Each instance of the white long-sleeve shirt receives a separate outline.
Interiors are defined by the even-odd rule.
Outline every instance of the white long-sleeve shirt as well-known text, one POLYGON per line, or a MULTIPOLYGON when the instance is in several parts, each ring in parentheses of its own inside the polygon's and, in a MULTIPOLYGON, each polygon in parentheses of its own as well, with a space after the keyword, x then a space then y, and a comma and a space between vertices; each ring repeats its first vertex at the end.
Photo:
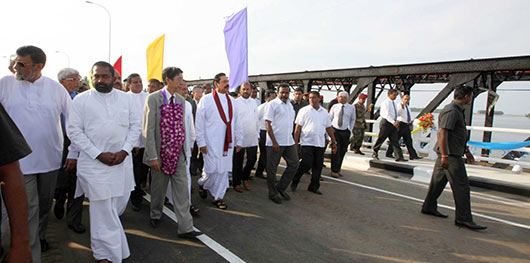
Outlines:
MULTIPOLYGON (((137 105, 138 113, 140 115, 140 119, 143 115, 143 112, 146 102, 147 97, 149 94, 145 92, 135 93, 131 91, 127 92, 127 94, 128 94, 132 97, 133 101, 137 105)), ((140 134, 136 144, 134 145, 135 147, 144 148, 145 146, 143 139, 143 136, 140 134)))
POLYGON ((131 151, 134 146, 141 131, 141 117, 137 113, 136 104, 128 94, 113 89, 110 93, 101 93, 96 90, 92 89, 77 96, 73 101, 68 128, 71 141, 80 151, 77 165, 78 185, 76 196, 85 193, 90 200, 103 200, 118 196, 122 196, 134 188, 134 181, 132 167, 131 151), (96 159, 103 152, 115 153, 124 150, 129 154, 121 164, 109 166, 96 159))
MULTIPOLYGON (((61 112, 64 116, 67 124, 69 115, 71 102, 71 98, 67 91, 60 83, 47 77, 43 76, 33 82, 16 80, 13 75, 0 78, 0 101, 21 132, 33 152, 20 160, 20 168, 23 174, 29 174, 44 173, 57 170, 61 167, 63 148, 63 134, 61 126, 61 112)), ((73 158, 74 151, 72 151, 68 158, 73 158)))
POLYGON ((397 111, 398 107, 395 105, 394 101, 387 97, 383 103, 381 104, 380 111, 380 116, 388 121, 388 122, 393 123, 397 121, 397 111))
POLYGON ((259 127, 257 107, 255 99, 239 97, 235 101, 239 114, 239 119, 241 123, 243 134, 242 147, 252 147, 258 145, 259 133, 259 127))
POLYGON ((398 106, 398 116, 397 118, 398 122, 402 122, 409 123, 413 121, 414 119, 414 118, 411 113, 409 108, 408 105, 403 105, 403 103, 401 102, 399 102, 397 108, 398 106), (408 119, 410 115, 410 120, 408 120, 408 119))
POLYGON ((193 117, 192 106, 190 102, 186 101, 185 102, 186 107, 185 112, 185 124, 186 142, 187 146, 188 146, 186 150, 186 157, 190 157, 194 143, 196 139, 195 128, 193 117))
POLYGON ((332 126, 337 129, 342 130, 350 129, 348 130, 352 131, 353 127, 354 129, 356 118, 356 111, 354 106, 350 104, 346 103, 347 104, 336 103, 338 104, 333 105, 329 112, 329 116, 332 122, 332 126), (342 125, 339 125, 339 119, 340 113, 343 107, 344 107, 343 119, 342 120, 342 125))
POLYGON ((266 126, 264 117, 266 108, 266 105, 269 103, 267 102, 264 103, 258 106, 257 110, 258 114, 258 121, 259 129, 262 130, 266 130, 266 126))

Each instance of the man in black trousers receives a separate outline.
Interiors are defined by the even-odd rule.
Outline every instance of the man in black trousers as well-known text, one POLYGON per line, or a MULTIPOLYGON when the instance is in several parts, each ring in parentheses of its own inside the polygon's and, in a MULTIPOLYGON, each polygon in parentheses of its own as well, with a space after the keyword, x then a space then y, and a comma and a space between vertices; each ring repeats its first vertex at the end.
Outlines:
POLYGON ((268 102, 276 98, 276 91, 272 90, 267 90, 265 96, 266 102, 259 105, 257 109, 258 113, 258 120, 260 128, 259 141, 258 145, 260 154, 258 161, 258 165, 255 172, 255 176, 260 178, 267 179, 263 174, 266 168, 267 162, 266 140, 267 135, 265 134, 267 133, 266 129, 264 116, 266 107, 268 102))
MULTIPOLYGON (((397 119, 399 123, 398 134, 398 140, 402 137, 409 153, 409 160, 419 159, 423 159, 417 153, 412 144, 411 130, 410 127, 414 119, 412 117, 409 106, 410 97, 409 93, 402 96, 401 101, 398 105, 398 117, 397 119)), ((393 158, 393 147, 389 147, 386 153, 386 157, 393 158)))
POLYGON ((437 211, 437 200, 443 191, 448 181, 452 189, 456 209, 455 212, 455 225, 468 228, 472 230, 483 230, 488 227, 479 225, 473 222, 472 218, 470 200, 470 186, 463 158, 464 153, 469 163, 474 162, 474 158, 467 148, 467 133, 464 112, 464 106, 470 103, 473 99, 473 91, 472 87, 463 85, 456 88, 454 92, 454 99, 452 103, 444 107, 439 116, 439 126, 438 139, 435 149, 438 155, 434 168, 428 192, 422 207, 421 213, 444 218, 449 217, 437 211))
POLYGON ((398 131, 399 123, 397 120, 397 108, 394 102, 399 92, 395 89, 390 89, 388 92, 388 97, 382 104, 380 108, 380 114, 382 118, 380 124, 380 128, 378 138, 375 143, 372 157, 377 160, 379 159, 378 152, 381 146, 388 137, 390 141, 390 146, 388 147, 393 147, 396 154, 396 161, 406 161, 403 157, 402 151, 399 145, 398 138, 398 131))

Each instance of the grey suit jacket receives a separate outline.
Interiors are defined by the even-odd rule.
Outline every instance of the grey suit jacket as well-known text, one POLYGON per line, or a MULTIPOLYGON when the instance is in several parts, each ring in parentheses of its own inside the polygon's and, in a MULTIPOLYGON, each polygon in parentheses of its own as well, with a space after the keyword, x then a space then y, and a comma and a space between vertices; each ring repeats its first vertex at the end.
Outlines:
MULTIPOLYGON (((161 116, 160 113, 160 108, 164 103, 162 89, 151 94, 147 97, 147 101, 144 108, 143 120, 142 124, 143 124, 142 134, 145 144, 145 150, 143 158, 143 162, 147 165, 150 165, 150 160, 158 159, 162 166, 160 155, 161 144, 160 123, 161 116)), ((186 109, 185 104, 185 99, 176 93, 176 103, 183 105, 183 118, 184 118, 186 109)), ((185 156, 186 141, 184 141, 182 152, 185 156)), ((185 121, 183 120, 184 130, 185 128, 185 121)))

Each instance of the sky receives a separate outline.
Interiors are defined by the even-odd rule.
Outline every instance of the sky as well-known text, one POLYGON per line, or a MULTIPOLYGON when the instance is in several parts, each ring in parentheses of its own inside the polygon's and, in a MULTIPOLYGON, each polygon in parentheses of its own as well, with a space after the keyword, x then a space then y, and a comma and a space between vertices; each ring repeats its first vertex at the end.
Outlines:
MULTIPOLYGON (((348 0, 315 1, 311 0, 226 0, 222 1, 208 0, 187 1, 181 0, 157 0, 141 1, 93 0, 107 8, 111 15, 111 63, 123 55, 123 75, 138 73, 146 79, 146 65, 145 52, 148 45, 162 34, 166 34, 164 66, 176 66, 182 69, 186 80, 211 78, 218 72, 230 73, 224 47, 223 29, 225 18, 245 7, 248 11, 249 75, 259 74, 403 64, 526 55, 530 55, 530 1, 524 0, 495 1, 491 0, 428 0, 348 0)), ((69 66, 79 70, 85 76, 94 62, 101 60, 108 61, 109 43, 108 35, 109 25, 107 13, 101 7, 87 3, 83 0, 0 1, 1 19, 3 37, 0 43, 0 66, 0 75, 7 75, 8 58, 18 47, 29 44, 41 47, 49 58, 42 74, 54 78, 61 68, 69 66)), ((530 113, 527 101, 530 92, 502 92, 502 89, 530 89, 530 83, 502 83, 497 109, 510 113, 530 113)), ((414 108, 424 106, 436 92, 418 92, 411 101, 414 108)), ((476 103, 479 109, 485 108, 485 97, 476 103)), ((437 86, 428 86, 428 90, 441 88, 437 86)))

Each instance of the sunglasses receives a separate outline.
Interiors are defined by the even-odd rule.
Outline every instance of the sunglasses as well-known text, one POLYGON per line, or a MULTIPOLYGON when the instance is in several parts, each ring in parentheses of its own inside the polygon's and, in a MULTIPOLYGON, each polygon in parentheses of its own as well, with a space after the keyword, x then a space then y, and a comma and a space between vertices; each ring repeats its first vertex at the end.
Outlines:
POLYGON ((24 68, 26 66, 32 65, 32 63, 29 63, 25 64, 21 62, 16 62, 15 65, 21 68, 24 68))

